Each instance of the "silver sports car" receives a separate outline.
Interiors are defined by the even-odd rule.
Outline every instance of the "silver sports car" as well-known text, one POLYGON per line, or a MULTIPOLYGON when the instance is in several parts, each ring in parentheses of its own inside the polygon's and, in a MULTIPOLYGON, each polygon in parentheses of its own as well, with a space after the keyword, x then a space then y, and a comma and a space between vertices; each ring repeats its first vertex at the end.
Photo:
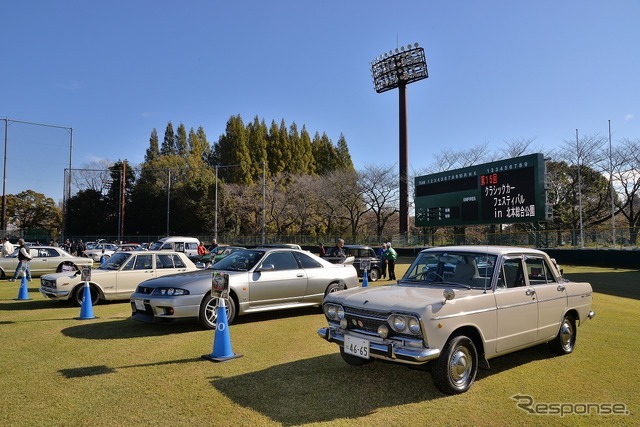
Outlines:
POLYGON ((340 290, 353 288, 359 286, 359 280, 355 268, 348 264, 333 264, 306 251, 288 248, 257 248, 234 252, 205 270, 166 276, 148 280, 140 284, 131 296, 132 318, 140 321, 169 323, 179 320, 196 320, 205 328, 211 329, 216 325, 218 299, 211 296, 213 271, 229 274, 229 298, 226 303, 228 323, 232 323, 236 316, 251 313, 299 307, 319 306, 327 294, 340 290))

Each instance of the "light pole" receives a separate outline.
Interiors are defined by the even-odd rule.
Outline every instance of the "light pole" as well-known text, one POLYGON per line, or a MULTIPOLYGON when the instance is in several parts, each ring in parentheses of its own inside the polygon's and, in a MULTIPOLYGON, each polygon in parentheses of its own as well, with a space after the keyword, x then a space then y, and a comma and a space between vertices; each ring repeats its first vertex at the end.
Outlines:
POLYGON ((611 207, 612 229, 612 240, 613 248, 616 249, 616 240, 615 217, 615 206, 614 197, 613 174, 612 147, 611 140, 611 120, 608 121, 609 129, 609 153, 610 175, 610 179, 611 203, 611 207))
POLYGON ((408 232, 408 150, 407 123, 406 92, 406 85, 416 81, 428 78, 428 73, 424 49, 415 44, 401 47, 380 56, 371 62, 371 70, 376 92, 381 93, 395 88, 399 88, 399 196, 400 200, 399 213, 400 233, 406 236, 408 232))

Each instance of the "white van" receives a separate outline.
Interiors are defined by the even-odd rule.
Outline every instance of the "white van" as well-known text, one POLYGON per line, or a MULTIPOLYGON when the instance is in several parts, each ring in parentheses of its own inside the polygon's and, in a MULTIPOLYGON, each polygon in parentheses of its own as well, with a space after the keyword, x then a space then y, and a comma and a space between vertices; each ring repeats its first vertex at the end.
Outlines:
POLYGON ((185 253, 189 257, 197 257, 198 255, 197 249, 199 244, 198 238, 178 236, 169 236, 161 239, 151 244, 148 250, 171 250, 185 253))

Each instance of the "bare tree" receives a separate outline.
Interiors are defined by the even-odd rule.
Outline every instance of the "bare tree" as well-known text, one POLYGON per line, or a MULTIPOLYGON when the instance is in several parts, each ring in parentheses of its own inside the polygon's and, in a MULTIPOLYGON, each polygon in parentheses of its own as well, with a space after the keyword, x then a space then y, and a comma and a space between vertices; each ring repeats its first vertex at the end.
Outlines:
POLYGON ((531 154, 535 153, 542 152, 542 147, 536 147, 532 145, 538 137, 533 137, 531 138, 514 138, 505 141, 506 147, 500 150, 504 157, 509 158, 513 158, 522 156, 527 154, 531 154))
POLYGON ((398 189, 396 180, 394 174, 389 173, 390 168, 386 166, 369 165, 365 165, 365 169, 359 173, 359 182, 362 189, 364 202, 368 208, 375 216, 376 235, 380 241, 384 228, 390 218, 399 212, 398 205, 398 189))
POLYGON ((78 190, 86 190, 88 189, 96 191, 102 194, 106 194, 108 191, 112 180, 111 177, 111 172, 109 169, 114 163, 105 159, 100 160, 83 165, 80 169, 73 169, 72 178, 72 185, 78 190))
POLYGON ((631 244, 635 244, 640 228, 640 203, 638 199, 640 196, 640 139, 623 139, 618 147, 613 151, 611 160, 612 166, 612 178, 618 191, 625 197, 621 200, 617 200, 616 205, 617 209, 617 213, 621 213, 627 221, 630 229, 630 236, 631 244))
POLYGON ((326 184, 330 187, 333 194, 332 198, 327 200, 328 204, 332 205, 331 209, 338 214, 338 217, 348 222, 351 230, 351 238, 354 243, 358 235, 360 220, 371 209, 364 203, 364 193, 360 184, 359 173, 347 170, 337 170, 326 176, 326 184))

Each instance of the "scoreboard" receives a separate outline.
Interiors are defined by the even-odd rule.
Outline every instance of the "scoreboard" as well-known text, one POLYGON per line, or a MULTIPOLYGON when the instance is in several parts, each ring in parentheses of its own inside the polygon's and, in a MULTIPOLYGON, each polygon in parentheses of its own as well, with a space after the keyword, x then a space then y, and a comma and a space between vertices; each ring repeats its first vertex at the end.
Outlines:
POLYGON ((545 181, 546 170, 543 155, 540 153, 423 176, 415 178, 415 198, 416 226, 424 227, 435 226, 457 226, 477 224, 492 224, 542 221, 550 219, 548 214, 545 181))

